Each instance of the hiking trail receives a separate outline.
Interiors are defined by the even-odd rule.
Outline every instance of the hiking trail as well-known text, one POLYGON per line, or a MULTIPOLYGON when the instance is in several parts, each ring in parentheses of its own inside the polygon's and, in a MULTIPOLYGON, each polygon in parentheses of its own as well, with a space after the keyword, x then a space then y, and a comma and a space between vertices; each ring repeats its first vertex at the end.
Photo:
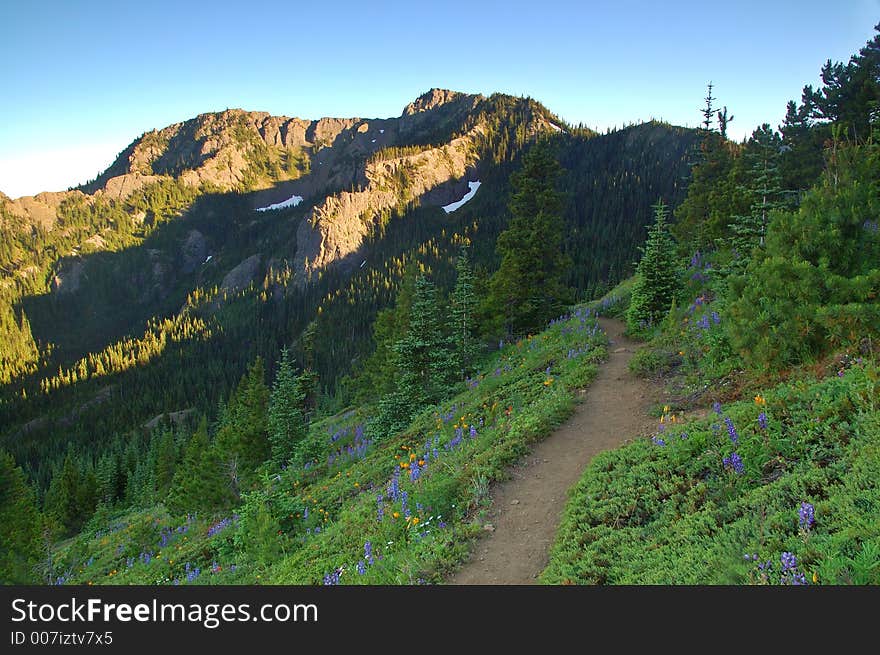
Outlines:
POLYGON ((492 504, 484 521, 495 529, 476 541, 470 559, 446 579, 446 584, 536 584, 538 576, 545 568, 568 497, 567 492, 580 478, 586 466, 597 453, 620 446, 625 442, 656 427, 657 419, 648 416, 648 409, 657 402, 660 394, 657 385, 638 378, 628 370, 629 360, 641 344, 624 337, 625 324, 617 320, 600 318, 599 323, 609 336, 608 359, 599 366, 598 374, 590 386, 581 392, 581 401, 570 418, 550 435, 535 445, 531 453, 510 470, 510 479, 492 486, 492 504))

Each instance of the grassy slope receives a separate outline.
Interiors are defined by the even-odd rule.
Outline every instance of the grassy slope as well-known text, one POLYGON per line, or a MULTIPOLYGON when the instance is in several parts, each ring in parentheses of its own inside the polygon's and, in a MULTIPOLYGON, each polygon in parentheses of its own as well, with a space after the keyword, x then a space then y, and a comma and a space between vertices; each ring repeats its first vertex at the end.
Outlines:
POLYGON ((785 383, 770 384, 755 397, 754 388, 734 403, 735 391, 718 383, 730 377, 728 369, 699 357, 722 327, 710 318, 700 326, 700 319, 715 310, 708 296, 702 302, 676 311, 665 332, 635 364, 664 369, 670 363, 690 373, 692 387, 709 388, 707 395, 731 398, 702 420, 688 424, 670 423, 668 413, 654 440, 642 439, 594 459, 573 491, 542 582, 590 584, 717 584, 815 582, 829 584, 880 584, 880 372, 875 362, 844 356, 824 379, 802 370, 785 383), (806 530, 799 513, 802 502, 814 505, 815 523, 806 530), (782 556, 786 552, 796 555, 797 568, 783 572, 782 556), (742 474, 723 461, 735 451, 743 461, 742 474), (735 427, 737 443, 732 440, 726 419, 735 427))
POLYGON ((467 556, 469 541, 480 532, 489 482, 505 477, 505 469, 528 451, 529 444, 544 437, 573 411, 575 390, 590 384, 606 351, 607 340, 590 311, 580 307, 536 336, 506 345, 488 358, 484 373, 461 385, 461 391, 441 407, 427 408, 404 433, 396 435, 363 435, 369 408, 358 408, 312 426, 311 437, 323 443, 327 456, 305 469, 266 473, 262 490, 251 494, 237 513, 224 520, 172 517, 162 506, 115 517, 100 513, 82 534, 59 549, 56 567, 66 583, 118 584, 225 583, 308 583, 333 582, 379 584, 435 582, 467 556), (413 476, 413 467, 421 463, 419 476, 413 476))

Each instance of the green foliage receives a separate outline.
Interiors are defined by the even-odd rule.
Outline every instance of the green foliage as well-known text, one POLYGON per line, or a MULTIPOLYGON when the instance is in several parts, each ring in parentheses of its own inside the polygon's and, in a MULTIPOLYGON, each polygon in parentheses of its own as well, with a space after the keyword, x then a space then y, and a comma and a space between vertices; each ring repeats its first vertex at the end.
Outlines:
POLYGON ((225 466, 216 447, 210 441, 206 419, 203 416, 198 426, 187 442, 181 461, 176 469, 170 492, 166 501, 169 508, 180 515, 193 511, 206 513, 210 515, 229 506, 233 499, 229 479, 224 470, 225 466))
POLYGON ((298 385, 291 360, 289 351, 285 348, 282 353, 269 401, 268 414, 268 424, 272 463, 279 468, 286 466, 295 456, 298 443, 304 438, 306 431, 305 419, 302 410, 306 395, 302 386, 298 385))
POLYGON ((512 176, 513 192, 510 202, 511 221, 508 227, 498 238, 496 248, 502 263, 491 279, 484 311, 494 324, 495 330, 509 336, 534 332, 548 321, 562 313, 563 308, 571 301, 571 292, 564 282, 572 261, 562 251, 563 238, 562 201, 557 185, 561 169, 549 144, 541 143, 533 147, 524 158, 522 169, 512 176))
POLYGON ((0 535, 0 584, 30 584, 38 581, 37 566, 42 554, 41 526, 43 522, 37 507, 34 493, 27 483, 24 474, 8 453, 0 451, 0 535))
MULTIPOLYGON (((467 387, 458 382, 447 392, 454 395, 438 406, 426 406, 400 434, 384 433, 381 439, 366 438, 361 429, 369 415, 369 407, 314 421, 304 442, 313 451, 305 466, 297 463, 280 472, 258 471, 254 486, 221 521, 211 514, 154 505, 144 512, 108 512, 100 525, 88 526, 77 537, 58 546, 53 569, 70 583, 127 584, 320 583, 325 575, 339 568, 346 570, 340 581, 347 584, 415 584, 420 578, 435 583, 468 555, 468 542, 482 530, 480 495, 529 449, 530 444, 544 437, 572 411, 576 389, 587 385, 596 376, 597 364, 606 354, 604 333, 597 332, 595 315, 580 306, 541 334, 505 345, 467 387), (410 520, 405 517, 400 494, 394 501, 387 497, 388 482, 397 471, 400 492, 407 491, 410 520), (365 542, 372 543, 373 561, 364 566, 364 576, 356 574, 358 562, 365 559, 365 542), (410 477, 412 463, 421 460, 419 477, 410 477), (383 492, 382 515, 378 517, 377 490, 383 492)), ((204 423, 188 447, 190 455, 205 439, 204 423)), ((425 297, 424 280, 413 304, 415 309, 425 297)))
POLYGON ((480 351, 480 345, 476 337, 477 328, 475 315, 477 308, 477 299, 474 288, 474 276, 471 268, 466 249, 462 248, 456 261, 456 282, 450 298, 450 311, 452 327, 451 335, 454 348, 455 366, 464 379, 474 371, 480 351))
POLYGON ((744 180, 741 189, 750 202, 750 213, 746 215, 734 216, 729 227, 730 231, 729 245, 736 254, 736 263, 740 271, 750 261, 752 250, 757 247, 763 247, 770 218, 770 212, 788 206, 782 187, 782 179, 779 163, 781 157, 782 139, 767 123, 755 130, 742 152, 740 160, 744 167, 744 180))
POLYGON ((75 534, 91 515, 97 504, 97 481, 89 466, 69 449, 60 470, 53 477, 45 498, 45 510, 62 528, 64 534, 75 534))
POLYGON ((654 207, 655 221, 649 230, 647 242, 642 250, 642 257, 637 267, 636 278, 631 294, 630 304, 627 314, 627 324, 630 331, 635 332, 653 325, 667 314, 679 288, 679 283, 675 245, 666 225, 667 211, 666 205, 660 200, 654 207))
POLYGON ((869 364, 848 369, 843 378, 781 386, 758 397, 762 402, 747 401, 722 408, 723 415, 684 425, 667 424, 663 444, 645 438, 594 458, 573 492, 542 580, 551 584, 774 584, 793 580, 793 574, 782 572, 781 554, 787 552, 796 555, 798 572, 810 584, 877 584, 880 579, 877 547, 880 543, 880 515, 875 511, 880 500, 874 480, 879 471, 880 426, 877 403, 878 368, 869 364), (815 524, 806 527, 798 518, 803 501, 815 506, 815 524), (743 458, 741 475, 722 462, 734 449, 743 458), (738 443, 733 444, 723 423, 728 417, 738 430, 738 443), (761 426, 760 413, 764 413, 767 428, 761 426))
POLYGON ((377 421, 386 430, 395 431, 405 427, 421 408, 436 403, 447 394, 447 389, 457 375, 456 360, 452 344, 441 327, 436 287, 425 276, 419 276, 416 280, 409 324, 405 336, 395 342, 393 348, 395 389, 381 401, 377 421))
POLYGON ((860 339, 876 337, 880 328, 880 314, 876 302, 880 288, 880 243, 875 225, 880 205, 880 148, 872 145, 839 149, 821 185, 806 195, 797 213, 776 213, 769 230, 765 254, 750 265, 744 275, 730 279, 731 293, 729 335, 733 346, 754 366, 768 368, 798 363, 827 349, 859 344, 860 339))
POLYGON ((263 362, 259 357, 250 367, 229 399, 216 438, 216 444, 222 461, 229 471, 234 493, 238 494, 241 490, 249 488, 253 484, 255 471, 270 456, 270 446, 268 438, 267 412, 269 393, 265 383, 263 362))

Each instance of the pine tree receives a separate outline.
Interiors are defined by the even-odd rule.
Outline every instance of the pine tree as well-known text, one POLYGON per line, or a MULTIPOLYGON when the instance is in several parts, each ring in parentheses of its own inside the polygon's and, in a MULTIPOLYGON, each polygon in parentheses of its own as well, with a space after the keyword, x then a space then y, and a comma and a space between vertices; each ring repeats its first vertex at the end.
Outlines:
POLYGON ((728 109, 725 105, 722 110, 717 110, 717 117, 719 125, 719 132, 722 139, 727 139, 727 129, 730 122, 732 122, 735 117, 732 115, 728 115, 728 109))
POLYGON ((393 432, 406 426, 413 416, 446 395, 457 373, 450 341, 443 333, 439 317, 437 291, 435 285, 421 275, 416 281, 410 324, 406 336, 396 342, 393 349, 395 366, 394 378, 395 390, 380 401, 378 417, 375 424, 385 430, 393 432))
POLYGON ((270 397, 268 415, 269 438, 273 463, 277 468, 285 467, 294 458, 298 442, 302 440, 306 433, 302 407, 306 396, 294 373, 289 351, 284 347, 281 357, 270 397))
POLYGON ((467 253, 467 249, 463 247, 460 252, 456 262, 456 283, 451 296, 451 313, 453 333, 452 337, 455 350, 456 367, 462 377, 466 377, 473 371, 479 351, 479 345, 475 336, 475 314, 477 307, 477 300, 474 290, 474 276, 467 253))
POLYGON ((751 252, 754 247, 763 247, 769 219, 769 212, 787 206, 782 187, 782 178, 779 164, 782 141, 781 137, 765 123, 754 131, 742 155, 745 169, 745 184, 739 188, 746 196, 750 204, 750 214, 734 216, 730 225, 731 234, 729 242, 738 255, 736 261, 743 267, 749 261, 751 252))
POLYGON ((156 491, 161 498, 167 493, 171 486, 177 461, 177 450, 175 444, 173 431, 170 427, 166 427, 160 435, 154 435, 151 445, 155 448, 155 471, 156 491))
POLYGON ((213 511, 227 506, 232 500, 224 465, 215 448, 211 445, 208 433, 207 421, 203 416, 198 427, 190 438, 184 450, 183 458, 175 473, 167 501, 169 508, 181 514, 196 511, 213 511))
POLYGON ((522 334, 539 330, 550 320, 561 314, 572 298, 571 289, 564 283, 572 260, 563 253, 563 228, 561 196, 555 186, 561 169, 547 143, 538 143, 524 157, 522 169, 511 176, 514 191, 510 202, 511 220, 507 229, 499 235, 495 249, 501 257, 501 264, 489 282, 489 294, 483 308, 483 314, 507 335, 522 334))
POLYGON ((411 263, 404 271, 399 289, 396 295, 394 305, 378 312, 373 327, 373 341, 376 349, 366 360, 357 375, 355 401, 364 402, 377 397, 380 398, 394 391, 394 344, 406 335, 409 325, 413 300, 415 292, 415 282, 419 274, 417 266, 411 263))
POLYGON ((700 111, 704 115, 703 126, 706 131, 710 131, 711 129, 712 121, 715 115, 715 111, 712 102, 717 99, 712 96, 713 85, 711 81, 707 84, 708 88, 707 96, 705 97, 706 107, 700 111))
POLYGON ((69 449, 60 470, 53 476, 46 496, 45 503, 46 510, 61 527, 65 535, 72 534, 79 530, 91 512, 82 504, 85 499, 84 484, 79 464, 72 450, 69 449))
POLYGON ((111 453, 104 453, 98 461, 95 471, 98 488, 98 496, 99 502, 106 503, 110 503, 114 501, 118 494, 119 471, 117 457, 111 453))
POLYGON ((646 244, 641 250, 642 256, 636 271, 636 280, 633 287, 630 307, 627 314, 627 323, 630 331, 636 331, 655 324, 666 315, 670 308, 680 283, 676 268, 675 243, 669 233, 667 223, 667 208, 661 199, 653 206, 655 222, 649 229, 646 244))
POLYGON ((232 491, 237 495, 243 487, 248 486, 254 481, 253 475, 256 470, 270 455, 270 449, 268 437, 267 413, 269 393, 264 380, 264 369, 262 360, 258 357, 245 374, 232 394, 226 408, 223 421, 217 433, 217 449, 226 467, 232 491))
POLYGON ((33 490, 28 485, 24 474, 8 453, 0 450, 0 585, 31 584, 39 582, 36 569, 42 555, 41 540, 42 519, 37 508, 33 490))

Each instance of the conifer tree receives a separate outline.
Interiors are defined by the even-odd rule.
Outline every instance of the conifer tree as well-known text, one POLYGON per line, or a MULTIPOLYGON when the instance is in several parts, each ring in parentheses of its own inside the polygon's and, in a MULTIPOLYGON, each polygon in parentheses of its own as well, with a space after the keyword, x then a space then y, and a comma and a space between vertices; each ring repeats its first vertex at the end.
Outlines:
POLYGON ((305 436, 306 431, 302 409, 305 398, 305 391, 295 375, 289 351, 284 347, 281 357, 270 397, 268 415, 269 439, 273 464, 280 468, 285 466, 294 458, 298 442, 305 436))
POLYGON ((8 453, 0 450, 0 584, 7 585, 37 583, 36 567, 41 558, 41 533, 42 519, 37 508, 33 490, 28 485, 24 474, 8 453))
POLYGON ((501 257, 500 267, 491 278, 483 313, 508 335, 535 332, 561 313, 572 298, 571 289, 564 283, 572 260, 563 253, 563 228, 561 196, 556 187, 561 168, 547 143, 537 143, 524 157, 522 169, 511 176, 513 191, 509 207, 512 216, 508 228, 499 235, 495 249, 501 257))
POLYGON ((471 373, 474 367, 476 358, 479 352, 479 345, 475 336, 475 314, 477 307, 477 300, 474 289, 474 275, 468 258, 467 249, 463 247, 460 252, 456 262, 456 283, 451 296, 452 340, 455 350, 456 366, 460 376, 465 377, 471 373))
POLYGON ((151 445, 155 444, 155 471, 156 491, 161 498, 169 491, 173 479, 177 460, 177 450, 175 445, 173 432, 170 427, 166 427, 160 435, 154 435, 151 445))
POLYGON ((717 110, 717 117, 719 125, 719 132, 722 139, 727 139, 727 129, 730 122, 732 122, 735 117, 728 114, 728 109, 725 105, 722 110, 717 110))
POLYGON ((97 484, 93 474, 89 475, 83 471, 80 462, 71 449, 69 449, 60 470, 53 477, 46 496, 45 504, 47 510, 62 528, 65 534, 72 534, 79 530, 90 516, 96 504, 97 484))
POLYGON ((395 390, 380 401, 378 423, 383 429, 395 431, 405 427, 413 416, 438 400, 446 394, 456 375, 455 361, 450 342, 443 332, 439 318, 437 291, 435 285, 421 275, 416 281, 410 324, 406 335, 394 344, 395 370, 394 376, 395 390))
POLYGON ((704 115, 703 126, 706 131, 710 131, 711 129, 712 121, 715 115, 715 111, 712 102, 717 99, 712 96, 713 85, 711 81, 707 84, 707 96, 705 97, 706 107, 700 111, 704 115))
POLYGON ((99 502, 106 503, 111 503, 116 499, 118 492, 119 473, 117 457, 111 453, 104 453, 98 461, 95 472, 98 488, 98 496, 99 502))
POLYGON ((232 491, 237 495, 243 486, 249 485, 253 480, 253 473, 270 455, 268 435, 267 414, 269 393, 264 380, 264 369, 262 360, 258 357, 245 374, 232 394, 226 408, 224 419, 217 434, 217 449, 226 466, 232 491))
POLYGON ((667 208, 661 198, 654 206, 654 223, 649 229, 646 244, 641 250, 642 256, 637 267, 630 305, 627 315, 628 328, 633 332, 657 323, 669 310, 680 284, 676 268, 677 261, 674 241, 669 233, 667 223, 667 208))
POLYGON ((745 168, 745 185, 740 187, 748 199, 751 212, 747 215, 734 216, 730 225, 731 235, 729 240, 731 246, 737 253, 737 261, 744 265, 748 262, 753 247, 763 247, 769 219, 769 212, 785 206, 779 162, 782 143, 781 137, 765 123, 754 131, 742 155, 745 168))
POLYGON ((197 511, 212 511, 226 506, 232 500, 222 462, 216 450, 210 443, 206 418, 202 417, 201 421, 185 447, 181 462, 176 471, 167 500, 169 508, 178 513, 197 511))

